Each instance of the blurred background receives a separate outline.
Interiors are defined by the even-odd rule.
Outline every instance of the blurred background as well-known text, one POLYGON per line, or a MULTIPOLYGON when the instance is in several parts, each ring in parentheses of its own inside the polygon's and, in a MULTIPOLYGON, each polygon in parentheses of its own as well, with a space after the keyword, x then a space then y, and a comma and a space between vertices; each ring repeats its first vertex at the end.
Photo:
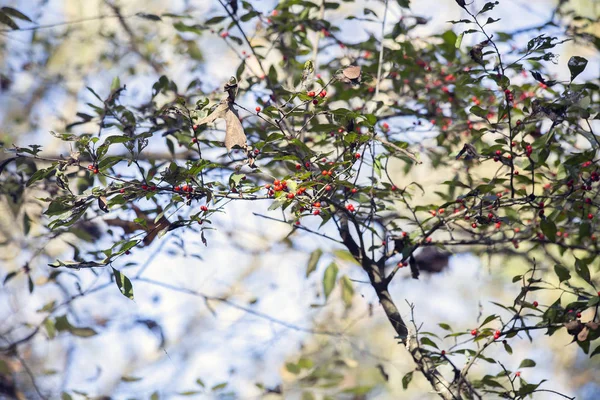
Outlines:
MULTIPOLYGON (((46 264, 78 247, 83 250, 95 246, 102 233, 93 230, 67 241, 46 241, 39 220, 32 218, 29 235, 25 231, 22 209, 4 198, 0 202, 0 280, 30 261, 36 289, 30 295, 26 276, 21 274, 0 288, 0 348, 28 336, 46 317, 38 311, 48 304, 64 302, 72 326, 94 328, 71 335, 46 329, 19 347, 19 361, 0 352, 0 374, 10 384, 9 371, 18 371, 14 378, 25 398, 81 398, 103 396, 114 398, 275 398, 285 391, 285 398, 433 399, 429 384, 416 373, 408 390, 402 389, 402 377, 413 369, 412 361, 393 338, 393 332, 361 270, 341 249, 319 238, 262 217, 279 213, 267 210, 268 202, 233 202, 214 219, 206 248, 198 234, 174 232, 129 255, 136 300, 132 301, 119 294, 107 270, 68 271, 53 285, 44 285, 52 271, 46 264), (352 283, 351 297, 338 286, 326 302, 323 297, 322 275, 333 260, 352 283), (318 248, 324 250, 313 274, 305 278, 310 256, 318 248), (315 376, 308 376, 300 369, 312 365, 315 376)), ((24 13, 35 22, 19 21, 20 31, 0 30, 0 140, 6 145, 42 144, 46 154, 68 155, 69 149, 48 131, 62 132, 93 99, 86 86, 105 97, 115 76, 128 87, 121 99, 124 104, 138 104, 151 96, 152 83, 165 74, 183 88, 196 79, 204 91, 219 90, 240 64, 234 50, 215 32, 192 37, 175 29, 169 20, 154 21, 134 16, 138 13, 183 15, 188 26, 225 13, 217 0, 162 1, 38 0, 2 1, 24 13), (115 18, 115 7, 124 18, 115 18)), ((409 271, 402 270, 390 290, 405 317, 410 319, 409 303, 415 303, 415 319, 427 331, 444 334, 438 322, 448 322, 456 331, 476 328, 480 316, 495 312, 491 301, 510 302, 521 289, 511 278, 530 267, 510 257, 457 253, 442 261, 442 271, 411 279, 409 271)), ((521 372, 528 381, 548 380, 546 387, 582 399, 600 399, 600 372, 597 359, 588 359, 564 332, 548 337, 537 331, 531 344, 526 336, 511 341, 516 356, 510 357, 500 348, 491 353, 514 371, 523 357, 535 360, 538 367, 521 372)), ((545 0, 503 1, 494 11, 503 31, 516 31, 548 22, 558 2, 545 0)), ((379 37, 380 25, 346 18, 368 7, 381 13, 383 2, 371 0, 343 3, 338 10, 326 10, 325 18, 342 28, 341 39, 357 43, 372 34, 379 37)), ((466 17, 454 0, 419 0, 411 2, 412 13, 431 20, 421 28, 424 36, 453 28, 447 21, 466 17)), ((560 61, 549 68, 559 77, 568 74, 566 62, 572 54, 586 57, 590 62, 581 80, 598 77, 600 69, 598 50, 568 42, 559 47, 560 61)), ((398 182, 418 181, 426 188, 441 181, 426 161, 405 176, 399 165, 393 177, 398 182)), ((582 15, 599 18, 600 1, 573 0, 568 3, 582 15)), ((387 31, 407 12, 390 0, 387 31)), ((267 15, 277 6, 277 1, 251 1, 255 8, 267 15)), ((250 110, 264 93, 258 92, 241 100, 250 110)), ((39 215, 40 208, 33 201, 24 205, 31 216, 39 215)), ((262 27, 245 23, 250 37, 262 27)), ((411 140, 427 147, 427 135, 411 140)), ((160 154, 167 151, 158 146, 150 150, 160 154)), ((533 37, 538 31, 526 31, 525 37, 533 37)), ((551 303, 554 298, 540 298, 540 302, 551 303)), ((478 365, 479 373, 489 366, 478 365)))

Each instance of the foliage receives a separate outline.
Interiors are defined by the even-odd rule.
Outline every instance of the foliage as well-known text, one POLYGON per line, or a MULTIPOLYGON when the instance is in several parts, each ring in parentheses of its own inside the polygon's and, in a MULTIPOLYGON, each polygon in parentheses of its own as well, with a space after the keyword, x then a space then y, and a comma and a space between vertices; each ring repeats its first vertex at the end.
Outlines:
MULTIPOLYGON (((407 15, 385 31, 383 41, 373 36, 359 44, 347 39, 325 16, 349 1, 282 1, 270 15, 259 11, 255 2, 220 2, 220 13, 200 23, 183 15, 137 14, 148 24, 167 24, 195 61, 204 59, 193 43, 211 31, 240 57, 233 78, 210 87, 196 80, 185 86, 167 74, 154 56, 135 47, 135 53, 157 73, 150 96, 133 105, 125 101, 127 78, 115 78, 111 87, 86 87, 92 101, 78 105, 77 119, 51 135, 64 142, 65 157, 47 155, 42 145, 4 145, 8 155, 0 162, 0 192, 29 235, 32 221, 42 220, 42 235, 52 242, 73 234, 88 245, 73 244, 74 253, 51 261, 46 271, 36 252, 20 269, 6 274, 3 285, 10 286, 19 275, 27 276, 30 293, 38 289, 32 276, 47 274, 43 286, 56 285, 62 275, 107 269, 123 295, 133 300, 136 281, 142 279, 128 255, 178 232, 196 232, 209 247, 214 217, 227 211, 230 202, 259 202, 263 210, 281 210, 280 222, 338 245, 337 260, 349 260, 364 271, 401 345, 406 346, 415 363, 415 374, 423 374, 442 399, 475 398, 495 394, 504 398, 522 399, 549 386, 549 382, 529 382, 485 353, 490 347, 501 346, 512 355, 511 338, 542 329, 549 335, 565 330, 589 357, 599 354, 597 257, 599 173, 598 160, 599 80, 582 80, 589 60, 575 55, 566 62, 569 76, 548 77, 548 63, 566 63, 553 53, 565 40, 587 41, 598 50, 599 38, 583 30, 594 21, 564 13, 562 1, 555 14, 571 27, 568 37, 533 32, 503 32, 500 20, 492 17, 499 1, 480 5, 456 1, 466 15, 440 34, 419 38, 416 33, 428 20, 409 12, 410 1, 397 1, 407 15), (402 318, 388 285, 408 266, 414 279, 424 271, 417 256, 427 248, 526 258, 530 267, 512 279, 522 289, 512 304, 500 304, 471 331, 454 331, 451 321, 426 321, 422 330, 413 313, 411 324, 402 318), (421 182, 407 182, 390 171, 399 164, 406 176, 424 164, 440 171, 453 171, 451 179, 438 182, 432 194, 421 182), (246 31, 249 22, 262 24, 257 32, 269 46, 256 45, 246 31), (532 292, 551 291, 557 300, 547 305, 532 300, 532 292), (468 374, 472 366, 481 361, 490 363, 485 375, 468 374), (448 333, 443 337, 425 330, 437 325, 448 333), (42 215, 32 215, 30 203, 42 204, 42 215)), ((331 388, 331 393, 369 394, 373 386, 343 387, 342 374, 305 358, 285 364, 286 371, 297 376, 309 399, 316 384, 331 388)), ((26 341, 13 340, 2 350, 13 352, 42 330, 52 339, 59 331, 86 338, 97 333, 92 327, 76 327, 63 312, 65 303, 51 302, 39 310, 45 318, 26 341)), ((351 308, 356 289, 334 260, 323 270, 322 301, 327 302, 339 286, 344 306, 351 308)), ((20 29, 13 19, 30 20, 22 12, 4 6, 0 12, 0 22, 10 29, 20 29)), ((329 255, 318 249, 311 254, 305 274, 308 278, 329 255)), ((359 17, 384 22, 389 4, 382 10, 365 9, 359 17)), ((226 383, 208 388, 200 380, 198 392, 227 392, 226 383)), ((518 369, 535 367, 535 361, 524 359, 518 369)), ((411 371, 401 382, 407 388, 414 377, 411 371)), ((68 301, 86 295, 85 289, 68 301)), ((410 308, 418 314, 418 303, 410 308)))

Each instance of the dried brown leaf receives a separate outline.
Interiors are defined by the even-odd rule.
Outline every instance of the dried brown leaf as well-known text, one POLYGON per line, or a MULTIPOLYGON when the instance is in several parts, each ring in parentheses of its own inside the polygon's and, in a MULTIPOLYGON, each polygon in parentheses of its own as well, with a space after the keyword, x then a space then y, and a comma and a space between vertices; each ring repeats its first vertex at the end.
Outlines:
POLYGON ((198 125, 209 124, 213 122, 217 119, 220 118, 224 118, 226 113, 229 109, 229 105, 227 101, 222 101, 216 109, 210 114, 198 122, 198 125))
POLYGON ((107 198, 103 196, 99 196, 101 197, 98 197, 98 208, 104 212, 109 212, 109 210, 107 204, 107 198))
POLYGON ((337 79, 343 82, 347 83, 351 83, 356 85, 360 84, 361 80, 361 66, 352 65, 345 68, 342 73, 337 75, 337 79))
POLYGON ((226 126, 225 146, 229 152, 233 147, 238 146, 241 148, 246 148, 246 136, 242 125, 239 119, 239 117, 237 113, 231 106, 225 115, 226 126))

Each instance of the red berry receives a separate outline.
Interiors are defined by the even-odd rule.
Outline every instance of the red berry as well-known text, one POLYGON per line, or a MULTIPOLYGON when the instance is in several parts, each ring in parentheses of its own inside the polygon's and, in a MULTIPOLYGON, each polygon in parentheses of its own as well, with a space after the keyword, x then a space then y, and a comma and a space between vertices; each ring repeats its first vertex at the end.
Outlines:
POLYGON ((195 136, 194 138, 192 138, 191 142, 195 144, 195 142, 196 144, 198 140, 195 136))
POLYGON ((121 189, 118 191, 122 194, 125 193, 125 189, 121 189))
POLYGON ((281 183, 280 180, 275 179, 273 183, 275 185, 279 185, 281 183))
POLYGON ((91 163, 90 165, 88 165, 87 169, 91 171, 92 169, 93 171, 94 167, 91 163))
POLYGON ((288 193, 286 197, 289 199, 293 199, 295 197, 294 193, 288 193))
POLYGON ((173 190, 176 192, 180 191, 180 187, 179 186, 175 186, 173 190))
POLYGON ((355 156, 356 159, 358 159, 362 156, 361 155, 360 153, 356 153, 355 156))
POLYGON ((320 97, 322 98, 326 97, 327 93, 325 90, 322 90, 319 94, 320 97))
POLYGON ((591 213, 588 214, 588 219, 590 219, 590 220, 594 218, 594 215, 591 213))
POLYGON ((318 105, 318 103, 319 103, 317 99, 316 99, 312 101, 313 105, 318 105))
POLYGON ((502 153, 502 151, 500 150, 498 150, 494 153, 498 156, 500 156, 502 153))
POLYGON ((147 185, 143 185, 141 186, 142 190, 148 190, 148 186, 147 185))
POLYGON ((315 202, 314 204, 313 202, 313 207, 318 208, 322 207, 321 206, 321 203, 319 202, 315 202))
POLYGON ((534 301, 532 304, 534 308, 537 308, 539 304, 537 301, 534 301))
POLYGON ((349 205, 346 205, 346 209, 350 212, 354 212, 355 211, 355 207, 351 204, 347 204, 349 205))
POLYGON ((229 36, 229 33, 226 31, 223 32, 219 35, 223 38, 225 38, 229 36))
POLYGON ((472 228, 475 228, 473 229, 477 228, 477 224, 476 223, 473 223, 471 224, 472 228))
POLYGON ((353 194, 357 193, 358 190, 356 188, 352 188, 351 191, 352 195, 353 194))
POLYGON ((315 95, 316 95, 314 91, 309 91, 307 94, 307 96, 311 97, 315 97, 315 95))
POLYGON ((314 210, 313 213, 313 215, 319 215, 320 214, 320 210, 316 209, 318 210, 314 210))
POLYGON ((200 207, 201 211, 205 212, 209 210, 208 209, 206 205, 203 205, 200 207))
MULTIPOLYGON (((402 235, 404 238, 408 236, 408 233, 406 232, 402 232, 402 235)), ((600 297, 600 293, 599 291, 599 295, 600 297)))
POLYGON ((520 377, 521 375, 521 373, 520 372, 516 372, 515 375, 516 377, 520 377))
POLYGON ((397 189, 398 188, 394 185, 392 185, 390 189, 392 191, 396 191, 397 189))
POLYGON ((477 329, 472 329, 474 330, 470 330, 472 331, 470 332, 472 336, 477 336, 478 332, 477 329))
POLYGON ((93 171, 94 174, 98 174, 99 173, 99 169, 98 168, 94 168, 93 171))
POLYGON ((326 185, 325 188, 326 191, 331 191, 332 189, 331 185, 326 185))
POLYGON ((153 185, 153 187, 152 185, 149 189, 152 191, 156 191, 157 187, 153 185))
POLYGON ((582 315, 581 312, 577 312, 576 316, 577 318, 581 318, 582 315))
POLYGON ((303 167, 299 164, 296 164, 295 166, 296 170, 299 170, 303 167))
POLYGON ((431 243, 432 242, 432 238, 431 237, 427 237, 425 241, 427 242, 425 243, 431 243))
POLYGON ((257 113, 261 111, 261 107, 257 106, 255 109, 257 113))
POLYGON ((309 167, 310 169, 311 164, 308 162, 307 161, 304 165, 306 166, 304 167, 308 169, 309 167))

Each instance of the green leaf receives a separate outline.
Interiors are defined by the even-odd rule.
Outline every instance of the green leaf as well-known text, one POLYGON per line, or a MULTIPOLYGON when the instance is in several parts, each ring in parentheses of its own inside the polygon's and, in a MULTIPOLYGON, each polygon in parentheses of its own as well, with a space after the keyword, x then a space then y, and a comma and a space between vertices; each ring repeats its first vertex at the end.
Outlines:
POLYGON ((541 221, 540 225, 541 229, 544 234, 549 240, 553 242, 556 240, 556 236, 557 228, 554 222, 548 219, 545 219, 541 221))
POLYGON ((19 19, 29 21, 27 22, 32 22, 32 20, 24 14, 17 10, 13 8, 4 6, 0 10, 0 11, 6 14, 19 19))
POLYGON ((459 49, 461 45, 464 36, 464 32, 460 34, 459 34, 456 40, 455 45, 456 48, 459 49))
POLYGON ((437 349, 438 347, 432 340, 426 337, 422 337, 421 340, 421 344, 423 345, 427 345, 433 347, 437 349))
POLYGON ((118 76, 117 76, 113 78, 110 89, 113 91, 117 90, 121 87, 120 80, 118 76))
POLYGON ((205 22, 206 25, 212 25, 217 24, 221 22, 227 18, 227 16, 217 16, 210 19, 205 22))
POLYGON ((485 119, 487 116, 488 112, 480 107, 478 106, 474 106, 470 108, 470 112, 475 115, 485 119))
POLYGON ((116 284, 123 295, 132 300, 134 299, 133 290, 131 282, 128 277, 127 277, 119 271, 113 267, 113 272, 115 279, 116 284))
POLYGON ((559 279, 560 282, 566 281, 570 279, 571 277, 569 270, 565 267, 559 264, 555 265, 554 270, 559 279))
POLYGON ((0 24, 3 24, 8 26, 12 28, 13 29, 19 29, 18 25, 6 14, 4 12, 0 11, 0 24))
POLYGON ((354 289, 352 283, 348 277, 344 275, 340 280, 340 282, 342 290, 342 298, 346 307, 348 308, 351 307, 352 303, 352 299, 354 294, 354 289))
POLYGON ((13 271, 8 273, 4 279, 3 283, 4 285, 18 274, 19 270, 15 271, 13 271))
POLYGON ((306 277, 308 277, 312 272, 316 270, 317 264, 323 253, 324 252, 320 249, 316 249, 310 255, 306 271, 306 277))
POLYGON ((493 314, 491 315, 489 315, 480 326, 481 327, 482 327, 492 321, 500 317, 496 316, 498 315, 493 314))
POLYGON ((439 326, 443 329, 448 331, 452 331, 452 329, 450 325, 445 323, 439 323, 438 326, 439 326))
POLYGON ((150 14, 139 12, 135 15, 141 18, 153 21, 162 21, 162 18, 159 16, 154 14, 150 14))
POLYGON ((398 3, 400 7, 407 8, 409 8, 410 4, 410 0, 397 0, 398 3))
POLYGON ((24 212, 23 219, 23 223, 25 236, 27 236, 29 234, 31 226, 31 220, 30 218, 26 212, 24 212))
POLYGON ((143 379, 139 377, 129 376, 123 376, 122 378, 121 376, 121 381, 126 382, 136 382, 141 380, 143 379))
POLYGON ((588 266, 583 260, 577 259, 576 258, 575 266, 575 270, 578 275, 587 282, 591 284, 591 280, 590 273, 588 266))
POLYGON ((534 361, 530 359, 525 359, 520 363, 519 368, 524 368, 535 367, 536 365, 535 361, 534 361))
POLYGON ((225 388, 228 384, 227 382, 224 382, 213 386, 211 389, 213 391, 218 391, 225 388))
POLYGON ((323 287, 326 300, 331 293, 334 287, 336 280, 338 272, 338 268, 335 263, 331 263, 325 271, 323 279, 323 287))
POLYGON ((568 63, 568 67, 571 73, 571 81, 572 81, 586 68, 588 61, 588 60, 582 57, 577 56, 573 56, 569 59, 568 63))
POLYGON ((412 371, 408 373, 402 378, 402 385, 405 390, 409 387, 408 386, 412 380, 413 376, 413 372, 412 371))
POLYGON ((300 373, 301 372, 301 368, 297 364, 291 363, 286 363, 285 366, 286 366, 286 370, 291 373, 296 375, 300 373))
POLYGON ((493 2, 490 2, 486 3, 480 11, 479 11, 477 15, 482 14, 493 9, 499 2, 497 1, 493 2))
POLYGON ((591 352, 589 357, 591 358, 592 357, 598 354, 600 354, 600 345, 598 346, 591 352))
POLYGON ((358 262, 350 252, 346 250, 338 249, 339 250, 334 250, 334 253, 337 258, 343 261, 346 261, 357 265, 361 265, 358 262))

